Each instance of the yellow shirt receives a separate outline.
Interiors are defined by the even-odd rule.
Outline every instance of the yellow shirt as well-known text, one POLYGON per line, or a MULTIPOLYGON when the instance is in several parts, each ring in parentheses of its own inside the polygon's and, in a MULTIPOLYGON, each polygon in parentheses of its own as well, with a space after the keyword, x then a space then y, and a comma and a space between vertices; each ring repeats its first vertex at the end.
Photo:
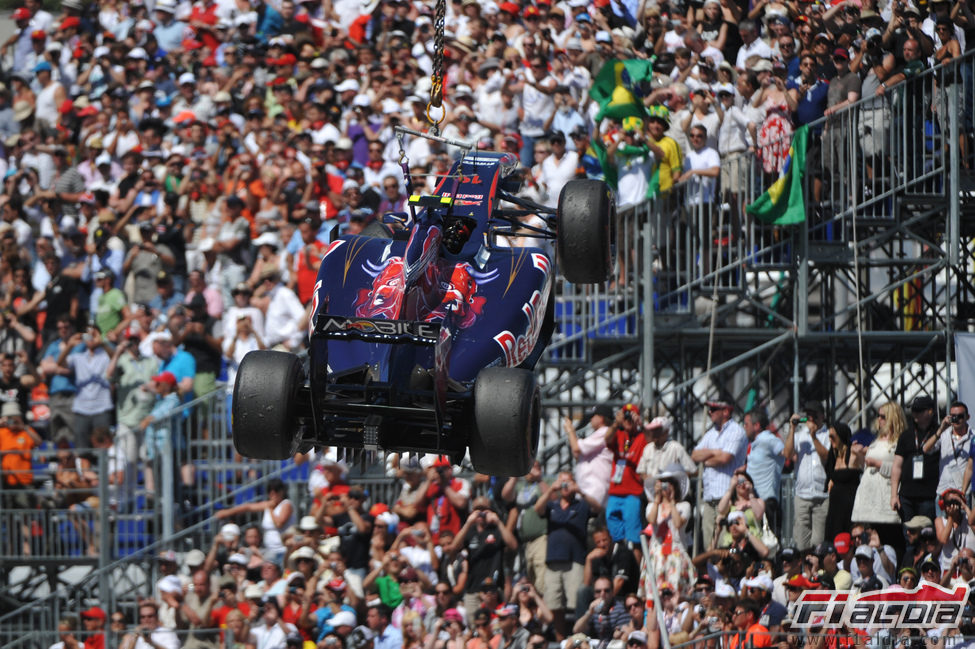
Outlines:
POLYGON ((659 187, 661 192, 667 192, 671 190, 673 186, 675 170, 677 175, 681 172, 683 164, 681 151, 679 146, 675 140, 665 135, 659 140, 652 140, 654 144, 663 150, 665 155, 662 159, 655 161, 654 172, 659 169, 659 187))

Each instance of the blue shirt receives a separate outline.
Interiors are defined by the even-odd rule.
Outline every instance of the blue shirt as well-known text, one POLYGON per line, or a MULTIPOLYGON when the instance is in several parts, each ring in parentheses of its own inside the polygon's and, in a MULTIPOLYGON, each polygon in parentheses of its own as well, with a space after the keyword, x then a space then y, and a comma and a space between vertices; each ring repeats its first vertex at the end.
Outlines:
POLYGON ((373 643, 373 649, 402 649, 403 645, 403 639, 402 632, 390 624, 386 626, 382 632, 376 634, 373 643))
MULTIPOLYGON (((76 394, 77 388, 71 375, 66 375, 56 374, 50 379, 49 388, 49 394, 76 394)), ((59 339, 51 342, 46 349, 42 358, 52 358, 56 361, 59 358, 63 341, 59 339)), ((85 349, 85 345, 79 343, 70 353, 76 353, 85 349)))
MULTIPOLYGON (((823 117, 827 106, 828 82, 818 78, 813 86, 804 93, 800 93, 798 97, 798 104, 796 112, 796 122, 799 126, 811 123, 823 117)), ((797 79, 788 84, 790 88, 799 89, 801 80, 797 79)), ((821 132, 822 126, 810 130, 816 133, 821 132)))
POLYGON ((546 563, 568 561, 582 565, 585 561, 586 547, 586 528, 589 515, 589 508, 587 502, 580 498, 575 500, 567 507, 563 509, 559 499, 547 502, 543 517, 548 518, 546 563))
POLYGON ((174 20, 167 25, 157 24, 154 29, 153 33, 159 46, 166 51, 171 51, 182 47, 182 42, 187 34, 187 23, 178 20, 174 20))
POLYGON ((159 372, 169 371, 173 373, 178 383, 187 377, 191 378, 195 377, 196 371, 196 362, 192 355, 183 350, 177 349, 169 359, 160 363, 159 372))
POLYGON ((785 458, 782 454, 785 442, 770 431, 764 429, 751 443, 747 459, 748 474, 752 477, 757 495, 762 499, 774 498, 779 499, 780 482, 785 458))

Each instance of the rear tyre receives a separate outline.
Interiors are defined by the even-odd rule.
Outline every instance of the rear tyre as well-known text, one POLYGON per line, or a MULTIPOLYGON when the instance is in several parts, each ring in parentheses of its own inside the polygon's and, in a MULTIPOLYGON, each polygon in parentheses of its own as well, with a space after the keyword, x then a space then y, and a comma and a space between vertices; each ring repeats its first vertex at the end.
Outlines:
POLYGON ((516 368, 493 367, 480 370, 474 388, 474 427, 469 442, 471 460, 475 471, 492 476, 523 476, 530 470, 538 447, 540 420, 540 395, 534 374, 528 370, 516 368))
POLYGON ((301 360, 294 354, 283 352, 262 350, 251 352, 245 355, 239 366, 234 387, 232 407, 232 430, 234 446, 244 456, 261 459, 282 460, 292 457, 298 449, 299 443, 297 409, 300 388, 305 384, 305 374, 301 360))
POLYGON ((613 259, 611 248, 613 224, 615 217, 615 204, 611 191, 604 181, 590 179, 571 180, 563 187, 559 200, 557 219, 558 219, 557 247, 561 272, 569 282, 577 284, 600 283, 609 280, 612 271, 613 259))

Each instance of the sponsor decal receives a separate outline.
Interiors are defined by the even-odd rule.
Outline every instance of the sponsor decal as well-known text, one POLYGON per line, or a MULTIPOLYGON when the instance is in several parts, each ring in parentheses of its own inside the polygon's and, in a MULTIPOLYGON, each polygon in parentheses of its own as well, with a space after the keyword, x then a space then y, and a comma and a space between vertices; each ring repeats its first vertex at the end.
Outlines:
POLYGON ((323 315, 319 320, 318 328, 321 333, 347 333, 371 335, 390 337, 406 337, 416 339, 435 344, 440 333, 440 326, 436 323, 417 322, 413 321, 357 318, 349 318, 323 315))
POLYGON ((505 365, 509 367, 517 366, 529 356, 534 347, 539 335, 544 317, 544 306, 542 302, 542 293, 536 289, 526 304, 522 305, 522 310, 528 322, 527 328, 524 334, 516 336, 511 331, 505 330, 494 336, 495 342, 501 347, 505 360, 505 365))
POLYGON ((483 312, 486 302, 486 298, 477 294, 479 287, 492 281, 497 278, 498 273, 497 269, 484 273, 477 271, 468 263, 464 262, 455 265, 448 282, 443 281, 439 282, 444 293, 441 303, 426 316, 425 321, 442 320, 448 312, 453 313, 453 320, 460 329, 469 328, 483 312))
POLYGON ((318 279, 314 287, 310 311, 311 317, 309 318, 308 333, 310 339, 314 332, 317 313, 320 303, 320 291, 324 280, 318 279))
POLYGON ((957 628, 961 622, 969 591, 968 584, 958 585, 952 590, 930 582, 923 582, 912 591, 896 587, 856 594, 845 591, 804 591, 797 601, 792 626, 800 628, 840 628, 847 626, 854 629, 905 628, 957 628))
POLYGON ((363 266, 363 270, 373 277, 372 287, 360 289, 354 305, 356 315, 363 318, 381 316, 388 320, 395 320, 399 315, 404 293, 406 282, 403 271, 403 261, 401 257, 395 256, 378 265, 368 262, 363 266))

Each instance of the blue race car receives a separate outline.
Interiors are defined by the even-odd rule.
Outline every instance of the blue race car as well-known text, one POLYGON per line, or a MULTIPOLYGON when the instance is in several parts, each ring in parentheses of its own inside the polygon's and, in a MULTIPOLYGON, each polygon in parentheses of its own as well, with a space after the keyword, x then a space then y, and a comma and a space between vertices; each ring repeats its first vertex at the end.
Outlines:
POLYGON ((458 463, 468 449, 475 471, 498 476, 525 475, 533 462, 539 438, 539 392, 533 369, 553 334, 556 260, 567 282, 590 283, 607 281, 612 268, 611 235, 615 213, 613 195, 601 180, 572 180, 562 190, 557 210, 515 196, 521 182, 517 159, 509 154, 468 151, 441 180, 433 196, 412 196, 409 213, 389 214, 363 234, 342 236, 331 243, 323 257, 312 302, 307 365, 298 355, 274 351, 252 351, 241 361, 233 394, 233 432, 235 447, 244 456, 281 460, 315 446, 446 454, 458 463), (520 238, 540 246, 511 246, 510 237, 517 231, 520 238), (530 215, 538 225, 523 224, 530 215))

